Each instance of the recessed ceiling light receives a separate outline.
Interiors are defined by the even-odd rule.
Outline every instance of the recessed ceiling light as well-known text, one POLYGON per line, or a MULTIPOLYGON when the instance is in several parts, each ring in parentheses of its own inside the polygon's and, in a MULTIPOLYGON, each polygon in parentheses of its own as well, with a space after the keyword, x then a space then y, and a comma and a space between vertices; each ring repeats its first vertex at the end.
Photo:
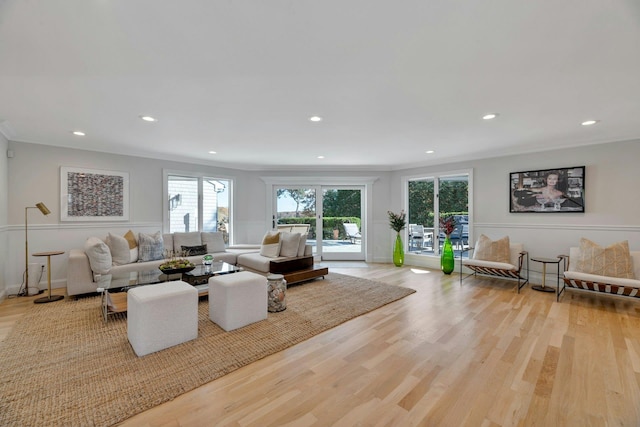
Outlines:
POLYGON ((428 150, 424 152, 427 154, 433 154, 434 152, 434 150, 428 150))
POLYGON ((496 118, 498 115, 498 113, 491 113, 484 115, 482 118, 485 120, 490 120, 496 118))
POLYGON ((73 131, 72 134, 78 136, 85 136, 86 134, 84 132, 80 131, 73 131))
POLYGON ((321 155, 316 158, 320 159, 324 159, 325 157, 326 156, 321 155))
POLYGON ((143 120, 149 122, 156 122, 157 120, 157 119, 151 116, 144 115, 140 115, 142 116, 138 116, 143 120))
POLYGON ((207 153, 212 154, 217 154, 217 152, 215 151, 210 151, 207 153))
POLYGON ((599 120, 589 120, 582 122, 581 125, 586 126, 594 125, 595 124, 599 122, 599 120))
POLYGON ((310 121, 315 122, 319 122, 323 120, 322 117, 318 116, 313 116, 309 118, 310 121))

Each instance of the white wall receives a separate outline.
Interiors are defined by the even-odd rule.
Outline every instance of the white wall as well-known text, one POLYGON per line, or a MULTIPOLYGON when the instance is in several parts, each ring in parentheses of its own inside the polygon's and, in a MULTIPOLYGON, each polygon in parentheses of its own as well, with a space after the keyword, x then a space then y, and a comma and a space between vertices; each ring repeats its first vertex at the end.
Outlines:
MULTIPOLYGON (((24 266, 24 207, 43 201, 53 213, 45 217, 36 210, 29 210, 29 253, 53 250, 65 250, 65 254, 52 258, 52 287, 65 287, 68 251, 73 248, 81 248, 87 237, 94 236, 104 237, 110 231, 124 233, 130 229, 139 232, 153 232, 162 229, 162 191, 163 170, 198 172, 233 180, 234 187, 232 204, 233 226, 233 243, 259 243, 266 230, 272 228, 266 214, 267 187, 264 180, 264 176, 282 176, 279 172, 247 171, 184 163, 117 155, 34 144, 9 142, 10 147, 15 153, 15 157, 9 160, 8 166, 10 178, 9 185, 8 239, 4 246, 8 251, 7 282, 15 292, 21 283, 24 266), (60 166, 67 166, 128 172, 130 185, 130 220, 125 222, 60 222, 60 166)), ((369 246, 368 259, 386 260, 386 249, 390 243, 386 217, 389 190, 388 181, 389 174, 385 172, 376 178, 372 193, 374 218, 369 246), (381 241, 374 236, 383 236, 381 241)), ((292 177, 371 177, 372 173, 356 172, 323 172, 287 171, 283 176, 292 177)), ((40 284, 41 289, 46 288, 46 273, 40 284)), ((42 263, 43 259, 32 258, 28 261, 42 263)))
MULTIPOLYGON (((445 170, 473 168, 474 205, 472 230, 476 239, 482 233, 493 239, 508 235, 511 241, 523 242, 531 256, 554 257, 559 254, 568 254, 569 246, 576 246, 583 235, 602 245, 628 239, 631 249, 640 250, 640 196, 636 186, 640 183, 640 141, 636 140, 506 157, 478 160, 471 162, 443 165, 436 168, 425 169, 417 168, 393 173, 393 186, 400 185, 403 176, 410 176, 433 170, 445 170), (509 172, 549 169, 585 165, 585 213, 509 213, 509 172)), ((531 263, 530 268, 535 271, 541 271, 541 264, 531 263)), ((409 257, 411 262, 425 262, 418 257, 409 257)))
MULTIPOLYGON (((387 210, 398 211, 404 207, 402 177, 452 170, 473 169, 474 191, 474 212, 472 230, 476 236, 483 232, 494 239, 508 234, 512 240, 524 242, 532 255, 551 256, 567 252, 569 246, 577 244, 580 236, 586 236, 603 245, 627 238, 633 249, 640 249, 639 201, 635 187, 640 180, 640 169, 637 165, 640 154, 640 140, 597 145, 578 148, 489 159, 396 171, 322 171, 246 171, 53 147, 43 145, 9 142, 9 148, 15 152, 15 158, 0 160, 0 199, 2 195, 2 176, 9 174, 5 231, 1 229, 0 253, 4 252, 4 281, 7 289, 21 283, 24 264, 24 208, 42 200, 53 212, 45 217, 35 210, 29 212, 29 250, 33 252, 57 249, 67 251, 82 246, 86 238, 93 235, 105 236, 108 231, 156 231, 162 228, 162 169, 195 171, 234 180, 234 197, 232 204, 234 219, 234 243, 256 243, 271 226, 266 213, 267 188, 264 177, 300 177, 326 179, 341 177, 375 177, 370 203, 371 215, 368 225, 367 261, 390 262, 394 232, 388 227, 387 210), (130 221, 107 223, 60 223, 60 165, 130 172, 130 221), (552 214, 508 213, 508 178, 509 172, 586 165, 586 210, 584 214, 564 213, 552 214)), ((52 259, 52 275, 55 286, 65 286, 67 254, 52 259)), ((428 257, 406 255, 407 264, 438 266, 437 258, 427 263, 428 257)), ((540 268, 532 263, 531 268, 540 268)))
POLYGON ((8 197, 9 190, 8 183, 8 165, 6 152, 8 148, 8 141, 0 132, 0 272, 0 302, 7 296, 6 286, 7 288, 7 277, 8 255, 9 248, 7 243, 8 231, 7 227, 8 197))

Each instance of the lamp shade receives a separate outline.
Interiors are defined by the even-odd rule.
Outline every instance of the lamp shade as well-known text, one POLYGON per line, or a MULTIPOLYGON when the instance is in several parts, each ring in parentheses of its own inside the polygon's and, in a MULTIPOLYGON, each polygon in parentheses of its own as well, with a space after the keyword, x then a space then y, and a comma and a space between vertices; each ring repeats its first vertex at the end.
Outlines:
POLYGON ((36 204, 36 207, 43 213, 41 214, 47 215, 51 213, 49 209, 41 202, 40 202, 36 204))

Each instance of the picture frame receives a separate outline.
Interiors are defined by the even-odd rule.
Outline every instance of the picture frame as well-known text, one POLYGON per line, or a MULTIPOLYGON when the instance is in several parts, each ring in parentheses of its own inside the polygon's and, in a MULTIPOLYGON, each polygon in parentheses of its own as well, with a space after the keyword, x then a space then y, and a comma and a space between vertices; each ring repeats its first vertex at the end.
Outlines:
POLYGON ((510 213, 585 213, 585 166, 569 167, 519 172, 511 172, 509 176, 509 187, 510 213))
POLYGON ((129 221, 129 173, 125 172, 63 166, 60 169, 60 186, 61 190, 60 203, 61 221, 129 221))

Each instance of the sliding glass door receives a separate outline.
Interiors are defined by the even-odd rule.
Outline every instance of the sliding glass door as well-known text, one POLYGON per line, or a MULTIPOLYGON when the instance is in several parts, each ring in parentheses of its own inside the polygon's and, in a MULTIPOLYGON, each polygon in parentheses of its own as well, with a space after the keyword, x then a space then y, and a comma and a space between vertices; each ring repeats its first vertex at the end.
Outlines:
POLYGON ((364 260, 364 235, 362 227, 364 191, 364 187, 330 186, 274 186, 275 210, 273 217, 273 224, 276 229, 278 225, 293 224, 308 224, 307 242, 313 246, 314 255, 318 256, 323 260, 364 260))

